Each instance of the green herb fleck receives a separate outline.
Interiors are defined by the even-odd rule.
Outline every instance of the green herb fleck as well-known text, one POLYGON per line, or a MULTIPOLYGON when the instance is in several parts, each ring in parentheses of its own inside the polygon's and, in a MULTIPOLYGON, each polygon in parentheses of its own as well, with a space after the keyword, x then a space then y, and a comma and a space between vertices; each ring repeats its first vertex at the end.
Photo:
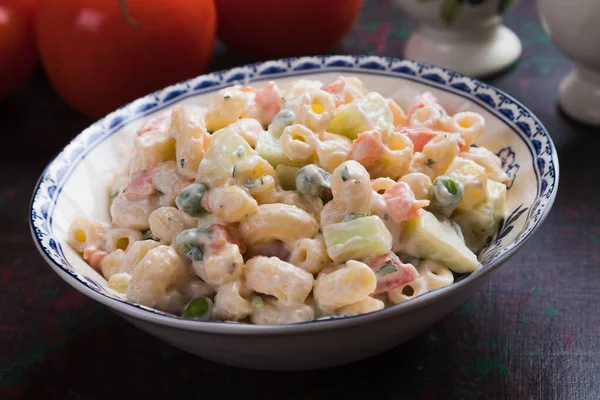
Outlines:
POLYGON ((393 273, 398 271, 398 268, 394 265, 392 261, 390 259, 384 266, 379 269, 376 273, 381 276, 384 276, 388 274, 393 273))
POLYGON ((344 218, 344 222, 352 221, 366 216, 365 214, 360 213, 354 214, 356 213, 350 213, 344 218))
POLYGON ((286 103, 287 102, 285 98, 283 97, 281 97, 281 106, 283 107, 286 103))
POLYGON ((342 169, 341 175, 342 181, 345 182, 350 178, 349 171, 347 166, 346 165, 343 171, 342 169))
POLYGON ((435 163, 436 162, 432 159, 428 159, 425 163, 426 166, 428 167, 432 167, 435 163))
POLYGON ((232 173, 232 177, 235 178, 235 174, 237 165, 238 164, 234 165, 232 173))
POLYGON ((182 158, 180 161, 180 164, 181 168, 184 168, 185 163, 185 159, 182 158))
POLYGON ((155 192, 156 194, 161 196, 166 194, 161 190, 157 188, 156 187, 155 192))
POLYGON ((240 145, 235 151, 234 154, 238 157, 242 157, 245 153, 245 152, 244 148, 240 145))
POLYGON ((231 95, 227 94, 225 96, 224 94, 224 99, 227 100, 231 98, 231 95))

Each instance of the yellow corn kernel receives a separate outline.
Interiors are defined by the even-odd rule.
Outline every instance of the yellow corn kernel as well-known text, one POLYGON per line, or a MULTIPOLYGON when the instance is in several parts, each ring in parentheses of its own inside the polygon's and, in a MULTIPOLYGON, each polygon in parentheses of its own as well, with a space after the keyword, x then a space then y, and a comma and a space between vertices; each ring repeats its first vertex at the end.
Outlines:
POLYGON ((313 112, 316 114, 320 114, 323 113, 324 109, 324 107, 322 104, 318 103, 313 103, 311 107, 313 112))
POLYGON ((77 230, 75 234, 75 238, 77 241, 82 243, 86 241, 87 237, 85 231, 81 230, 77 230))

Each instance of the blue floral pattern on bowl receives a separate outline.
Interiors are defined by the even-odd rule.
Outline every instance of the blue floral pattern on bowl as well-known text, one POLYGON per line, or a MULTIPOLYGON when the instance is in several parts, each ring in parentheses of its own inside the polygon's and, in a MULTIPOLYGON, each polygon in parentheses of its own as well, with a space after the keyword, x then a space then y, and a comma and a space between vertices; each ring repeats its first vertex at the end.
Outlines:
MULTIPOLYGON (((460 96, 479 105, 500 119, 520 137, 531 154, 531 167, 534 172, 537 183, 535 198, 531 204, 522 204, 510 211, 495 236, 489 238, 479 257, 484 267, 466 278, 480 273, 494 264, 501 262, 503 257, 520 246, 540 223, 550 208, 556 194, 558 182, 558 165, 554 146, 548 133, 538 119, 518 102, 506 94, 481 82, 442 68, 408 60, 371 56, 319 56, 286 59, 254 64, 208 74, 174 85, 141 98, 108 115, 92 125, 75 138, 64 149, 47 167, 36 185, 30 208, 31 229, 37 245, 47 260, 61 272, 69 275, 93 291, 129 305, 163 316, 176 317, 147 307, 125 302, 122 298, 107 290, 104 285, 89 277, 77 272, 68 260, 53 230, 53 216, 57 202, 73 170, 91 151, 125 125, 141 119, 185 99, 222 88, 240 81, 249 82, 302 76, 316 71, 344 74, 355 73, 381 75, 412 81, 460 96), (508 242, 507 237, 519 225, 520 230, 515 240, 508 242)), ((497 153, 502 161, 502 167, 511 178, 508 188, 512 186, 522 166, 517 163, 514 149, 506 146, 497 153)))

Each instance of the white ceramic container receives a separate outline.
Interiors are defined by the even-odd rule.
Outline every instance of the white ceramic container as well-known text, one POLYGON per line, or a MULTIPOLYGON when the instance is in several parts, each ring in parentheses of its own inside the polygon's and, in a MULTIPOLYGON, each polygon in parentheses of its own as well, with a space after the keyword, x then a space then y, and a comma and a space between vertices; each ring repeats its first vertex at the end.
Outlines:
POLYGON ((175 346, 208 359, 232 365, 257 369, 296 370, 340 365, 372 356, 405 342, 434 323, 463 301, 483 284, 491 272, 498 268, 523 245, 539 226, 551 208, 558 187, 558 159, 549 134, 536 117, 510 96, 480 82, 441 68, 406 60, 376 57, 328 56, 271 61, 204 75, 146 96, 110 114, 83 131, 47 166, 35 188, 30 211, 33 238, 44 259, 61 278, 87 296, 103 304, 139 328, 175 346), (109 221, 108 197, 105 193, 110 173, 125 164, 131 140, 143 119, 181 103, 204 105, 215 91, 244 79, 259 87, 270 79, 280 83, 301 78, 331 80, 340 75, 354 75, 362 79, 369 89, 394 98, 405 108, 417 92, 431 91, 450 113, 469 110, 481 113, 487 121, 486 131, 478 142, 498 154, 510 179, 506 217, 497 233, 479 255, 483 268, 448 287, 437 290, 399 305, 369 314, 281 326, 261 326, 231 323, 190 321, 121 299, 107 290, 105 279, 91 268, 65 243, 69 225, 74 218, 82 216, 109 221))
POLYGON ((511 0, 394 0, 403 11, 419 23, 419 28, 410 38, 405 49, 405 57, 411 59, 441 66, 475 77, 484 77, 498 72, 508 67, 518 59, 522 50, 521 42, 515 33, 502 24, 503 14, 515 3, 511 0))
POLYGON ((549 35, 556 46, 576 63, 575 67, 562 81, 559 88, 559 101, 563 111, 573 118, 588 124, 600 125, 600 0, 572 0, 568 1, 556 0, 538 0, 537 4, 543 27, 549 35))

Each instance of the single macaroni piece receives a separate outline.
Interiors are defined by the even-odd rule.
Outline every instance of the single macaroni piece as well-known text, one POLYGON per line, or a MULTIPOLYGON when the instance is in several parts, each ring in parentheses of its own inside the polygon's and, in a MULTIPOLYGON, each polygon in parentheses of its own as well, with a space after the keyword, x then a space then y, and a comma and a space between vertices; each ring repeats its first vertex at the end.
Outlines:
POLYGON ((263 158, 257 155, 252 155, 245 158, 236 164, 234 169, 232 175, 236 183, 241 186, 252 184, 247 181, 254 181, 262 177, 269 176, 274 177, 276 176, 275 169, 263 158))
POLYGON ((127 273, 119 273, 111 276, 107 283, 107 287, 122 295, 126 294, 129 284, 131 280, 131 275, 127 273))
POLYGON ((356 303, 364 299, 374 292, 377 284, 377 279, 375 274, 372 269, 362 262, 351 260, 346 263, 345 267, 339 269, 331 273, 319 275, 315 282, 313 294, 316 302, 319 306, 325 309, 336 309, 356 303))
POLYGON ((172 113, 171 125, 169 129, 169 136, 176 140, 176 161, 179 171, 182 175, 192 179, 195 178, 199 164, 210 139, 204 119, 206 109, 194 106, 174 106, 172 113))
POLYGON ((335 311, 335 315, 344 316, 354 315, 368 313, 376 311, 383 309, 385 305, 383 301, 372 297, 367 297, 357 302, 340 308, 335 311))
POLYGON ((460 153, 459 144, 456 136, 449 134, 435 136, 424 145, 422 152, 416 153, 413 158, 410 164, 410 172, 420 172, 430 177, 432 180, 446 171, 454 159, 460 153))
POLYGON ((128 300, 151 307, 156 306, 165 296, 168 288, 172 283, 177 281, 181 274, 185 273, 186 266, 181 258, 174 249, 168 246, 158 246, 148 252, 135 268, 132 273, 130 282, 126 292, 128 300))
POLYGON ((216 287, 219 287, 227 283, 235 280, 239 278, 243 275, 244 265, 244 261, 238 246, 234 244, 227 243, 218 251, 213 251, 204 256, 204 260, 197 260, 192 262, 194 273, 206 282, 216 287))
POLYGON ((134 141, 134 154, 129 166, 130 174, 132 175, 138 172, 147 170, 154 167, 163 161, 176 160, 176 141, 170 137, 166 129, 163 130, 151 130, 137 137, 134 141))
POLYGON ((284 129, 280 139, 282 151, 289 160, 302 162, 307 160, 312 157, 316 150, 317 140, 317 136, 309 129, 301 125, 291 125, 284 129))
POLYGON ((289 102, 288 107, 297 115, 296 122, 305 126, 312 131, 323 131, 333 118, 336 105, 334 98, 327 92, 323 90, 306 91, 289 102))
POLYGON ((370 207, 372 194, 370 176, 364 167, 356 161, 346 161, 336 168, 333 173, 331 179, 331 190, 335 200, 341 199, 348 202, 349 206, 348 212, 358 214, 368 214, 370 207))
POLYGON ((275 203, 279 200, 280 196, 279 192, 276 185, 275 179, 270 175, 265 175, 257 179, 246 184, 248 191, 256 201, 258 205, 265 204, 270 204, 275 203))
POLYGON ((245 318, 251 314, 253 310, 251 302, 242 296, 241 292, 243 285, 242 280, 236 280, 225 284, 219 290, 215 297, 215 305, 213 310, 215 318, 223 320, 232 320, 237 321, 245 318))
POLYGON ((134 242, 142 240, 142 235, 140 231, 135 230, 127 228, 109 228, 106 232, 104 236, 104 243, 103 248, 111 253, 119 249, 126 251, 132 246, 134 242))
POLYGON ((314 278, 311 274, 298 267, 274 257, 267 257, 259 256, 248 260, 245 269, 245 278, 247 286, 254 291, 274 296, 280 301, 285 304, 302 304, 306 299, 310 293, 313 287, 314 278))
POLYGON ((391 302, 395 304, 399 304, 405 302, 428 292, 429 292, 428 282, 426 278, 421 276, 415 280, 405 284, 396 288, 392 289, 387 292, 388 297, 391 302))
POLYGON ((408 123, 409 127, 416 127, 420 128, 424 127, 436 130, 440 130, 447 126, 447 121, 449 118, 441 108, 435 105, 427 105, 418 109, 413 112, 408 123))
POLYGON ((246 191, 239 186, 228 186, 226 187, 218 187, 210 191, 208 197, 208 207, 211 212, 224 222, 229 223, 239 222, 258 212, 258 205, 255 199, 246 191))
POLYGON ((341 135, 324 132, 319 137, 319 141, 316 147, 316 156, 317 164, 330 173, 342 163, 350 158, 349 157, 352 145, 352 141, 346 137, 341 135))
POLYGON ((253 87, 247 83, 224 88, 213 94, 206 106, 179 103, 142 121, 135 135, 131 157, 123 170, 115 171, 105 193, 110 197, 110 223, 79 218, 72 221, 66 240, 91 268, 103 274, 112 295, 194 321, 220 320, 269 325, 300 323, 317 319, 370 313, 454 283, 454 273, 470 273, 482 267, 476 254, 498 230, 506 213, 508 176, 503 161, 490 150, 475 144, 486 129, 483 115, 464 111, 451 116, 429 91, 413 99, 402 98, 409 90, 386 88, 393 98, 368 90, 357 76, 340 76, 329 82, 300 79, 281 84, 271 81, 253 87))
POLYGON ((126 253, 121 249, 117 249, 117 250, 109 254, 104 257, 101 263, 101 271, 105 279, 109 280, 113 275, 118 274, 122 267, 125 262, 126 253))
POLYGON ((322 235, 317 235, 314 239, 308 238, 304 238, 299 240, 292 246, 292 250, 289 261, 292 264, 299 267, 312 274, 316 274, 326 267, 330 265, 332 261, 327 254, 327 250, 322 235))
POLYGON ((457 133, 461 135, 465 142, 465 148, 468 148, 481 136, 485 129, 485 120, 480 114, 473 112, 461 112, 446 120, 444 125, 445 131, 457 133))
POLYGON ((386 190, 393 186, 396 182, 396 181, 390 178, 384 177, 386 178, 380 178, 372 179, 371 182, 371 186, 372 190, 379 194, 383 194, 386 190))
POLYGON ((242 117, 244 113, 248 110, 249 100, 254 94, 241 90, 245 89, 239 85, 236 85, 231 87, 220 90, 211 100, 208 105, 208 111, 206 115, 206 126, 209 132, 213 132, 223 128, 235 122, 242 117))
POLYGON ((401 177, 400 181, 408 184, 415 196, 416 200, 429 200, 431 196, 431 192, 432 182, 429 176, 418 172, 414 172, 405 175, 401 177))
POLYGON ((418 269, 419 274, 427 283, 428 290, 433 290, 445 287, 451 285, 454 281, 454 275, 447 267, 440 263, 432 260, 424 260, 419 265, 418 269))
POLYGON ((251 320, 253 324, 268 325, 275 325, 299 323, 313 320, 315 319, 315 315, 313 307, 304 304, 300 305, 288 305, 276 300, 269 299, 271 300, 257 301, 259 303, 253 311, 251 315, 251 320))
POLYGON ((86 248, 94 246, 100 246, 103 244, 104 236, 106 232, 106 227, 103 223, 96 222, 83 218, 77 218, 71 223, 68 234, 68 244, 79 253, 83 253, 86 248))
POLYGON ((393 131, 386 136, 383 143, 382 153, 374 163, 367 167, 371 177, 389 177, 393 179, 397 179, 407 172, 411 161, 413 157, 413 144, 408 137, 400 133, 393 131))
POLYGON ((318 227, 316 219, 305 211, 297 207, 283 204, 265 204, 258 207, 258 211, 253 215, 248 218, 241 221, 239 228, 244 241, 250 246, 262 242, 268 242, 277 239, 289 243, 304 237, 313 237, 317 232, 318 227))
POLYGON ((181 231, 194 227, 197 223, 196 219, 190 217, 176 208, 172 207, 161 207, 152 212, 149 217, 149 226, 153 236, 159 239, 164 244, 171 244, 175 238, 181 231))
POLYGON ((261 123, 255 119, 249 118, 243 118, 229 125, 228 128, 230 129, 241 137, 253 148, 255 148, 258 136, 263 130, 261 123))
POLYGON ((146 255, 149 251, 160 246, 160 243, 153 240, 144 240, 135 242, 128 250, 125 254, 125 257, 118 272, 123 272, 132 273, 135 268, 138 264, 146 255))

